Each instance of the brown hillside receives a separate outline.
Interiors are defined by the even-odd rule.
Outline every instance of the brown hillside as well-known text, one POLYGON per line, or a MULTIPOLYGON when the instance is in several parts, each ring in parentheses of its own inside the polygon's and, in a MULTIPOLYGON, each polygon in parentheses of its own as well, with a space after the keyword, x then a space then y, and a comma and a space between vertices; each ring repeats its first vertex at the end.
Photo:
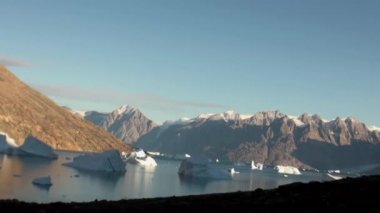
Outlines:
POLYGON ((124 144, 120 141, 104 130, 68 112, 48 98, 39 92, 30 87, 21 81, 13 74, 0 64, 0 131, 5 132, 16 140, 18 144, 22 144, 27 135, 31 134, 41 139, 51 146, 55 149, 77 151, 93 151, 97 152, 114 148, 121 150, 129 151, 130 147, 124 144))

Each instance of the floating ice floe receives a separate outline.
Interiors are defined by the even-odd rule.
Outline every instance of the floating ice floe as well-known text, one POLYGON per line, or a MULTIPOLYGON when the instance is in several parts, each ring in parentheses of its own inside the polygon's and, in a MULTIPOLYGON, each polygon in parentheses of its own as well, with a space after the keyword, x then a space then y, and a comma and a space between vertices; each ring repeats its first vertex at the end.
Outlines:
POLYGON ((233 174, 237 174, 241 172, 235 170, 234 168, 230 168, 229 170, 228 168, 228 172, 233 175, 233 174))
POLYGON ((290 166, 288 166, 278 165, 273 168, 279 173, 284 174, 301 175, 301 173, 298 169, 298 168, 290 166))
POLYGON ((121 158, 120 154, 118 150, 111 150, 100 153, 95 153, 85 154, 75 157, 72 162, 64 163, 63 165, 71 167, 76 169, 89 171, 106 172, 118 172, 123 173, 126 171, 125 164, 121 158))
POLYGON ((128 163, 137 164, 144 167, 153 167, 157 166, 157 164, 155 160, 151 157, 146 154, 143 150, 138 150, 138 151, 130 153, 129 156, 125 156, 124 154, 124 157, 128 163))
POLYGON ((344 177, 334 175, 327 173, 327 176, 333 179, 334 180, 340 180, 344 178, 344 177))
POLYGON ((330 173, 335 173, 339 174, 340 172, 340 170, 328 170, 328 173, 332 174, 330 173))
POLYGON ((263 170, 263 164, 259 163, 256 164, 258 170, 263 170))
POLYGON ((251 162, 251 169, 254 170, 262 170, 263 168, 263 164, 259 163, 256 164, 256 166, 253 160, 251 162))
POLYGON ((231 179, 231 175, 224 171, 210 166, 207 159, 200 157, 196 157, 198 158, 191 157, 193 158, 189 158, 182 161, 179 169, 178 174, 183 177, 189 177, 205 179, 226 180, 231 179))
POLYGON ((33 184, 41 186, 50 186, 52 185, 51 178, 50 176, 47 176, 43 177, 35 178, 32 182, 33 184))

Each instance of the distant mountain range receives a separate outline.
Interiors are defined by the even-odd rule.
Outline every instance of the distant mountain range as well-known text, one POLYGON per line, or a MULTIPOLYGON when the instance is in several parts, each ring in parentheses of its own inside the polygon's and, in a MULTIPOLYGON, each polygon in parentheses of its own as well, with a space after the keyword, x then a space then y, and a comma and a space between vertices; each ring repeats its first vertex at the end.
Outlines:
POLYGON ((89 111, 84 113, 84 119, 90 121, 106 130, 127 144, 131 144, 135 142, 141 136, 149 132, 157 126, 153 121, 149 119, 145 116, 136 108, 130 106, 124 105, 115 110, 110 113, 102 113, 94 111, 89 111))
POLYGON ((159 126, 142 114, 138 109, 125 105, 109 113, 101 113, 93 111, 81 112, 71 110, 73 114, 83 117, 107 130, 126 143, 151 151, 156 151, 171 154, 186 154, 196 155, 203 154, 215 159, 237 162, 249 162, 253 160, 268 165, 289 165, 304 168, 331 169, 352 167, 380 163, 380 132, 378 127, 368 127, 363 123, 352 117, 344 118, 338 118, 329 121, 322 119, 317 115, 303 114, 299 116, 292 116, 276 111, 259 112, 253 115, 244 115, 231 111, 215 114, 202 114, 192 119, 184 118, 174 121, 168 121, 159 126))
POLYGON ((147 150, 176 154, 181 153, 198 154, 202 153, 214 158, 239 162, 248 162, 252 160, 269 165, 290 165, 299 167, 324 169, 350 167, 368 164, 380 163, 380 132, 375 128, 371 129, 359 121, 351 117, 345 118, 337 118, 331 121, 325 121, 317 115, 304 114, 300 116, 290 116, 276 111, 260 112, 253 115, 244 115, 231 111, 217 114, 202 114, 195 118, 191 119, 184 118, 177 121, 169 121, 160 126, 156 127, 148 133, 139 138, 136 145, 147 150))
POLYGON ((93 124, 82 119, 68 112, 61 107, 57 105, 51 100, 39 92, 30 87, 21 81, 3 66, 0 64, 0 131, 5 133, 15 140, 18 145, 22 144, 28 135, 32 135, 50 145, 53 149, 79 151, 101 151, 115 148, 116 149, 130 151, 131 147, 122 143, 122 142, 107 132, 93 124))

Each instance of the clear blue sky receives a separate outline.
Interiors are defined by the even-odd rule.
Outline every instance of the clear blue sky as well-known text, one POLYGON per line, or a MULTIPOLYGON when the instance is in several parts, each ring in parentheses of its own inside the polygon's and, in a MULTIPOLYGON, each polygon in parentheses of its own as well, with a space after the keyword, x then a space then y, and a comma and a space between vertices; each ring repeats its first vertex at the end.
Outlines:
POLYGON ((73 0, 57 1, 37 0, 29 1, 0 0, 0 62, 20 66, 9 66, 20 78, 47 94, 60 104, 81 110, 91 110, 110 111, 123 103, 138 107, 149 117, 157 122, 184 117, 192 117, 200 113, 219 112, 232 109, 244 114, 277 109, 287 114, 316 113, 327 119, 351 115, 371 125, 380 125, 380 1, 376 0, 246 0, 169 0, 158 1, 133 0, 73 0))

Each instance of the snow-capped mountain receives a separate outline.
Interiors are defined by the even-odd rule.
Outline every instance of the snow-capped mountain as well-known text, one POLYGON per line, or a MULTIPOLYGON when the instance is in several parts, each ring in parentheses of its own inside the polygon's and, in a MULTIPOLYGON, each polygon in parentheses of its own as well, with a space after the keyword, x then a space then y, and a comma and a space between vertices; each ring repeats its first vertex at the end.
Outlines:
POLYGON ((167 121, 161 126, 155 128, 145 135, 139 138, 135 145, 148 150, 175 154, 182 153, 197 154, 202 153, 212 157, 233 161, 258 162, 273 165, 281 164, 306 167, 325 168, 332 166, 351 166, 364 163, 380 162, 380 155, 374 154, 380 151, 380 132, 375 131, 351 116, 343 119, 339 118, 329 121, 323 119, 316 115, 303 114, 299 116, 290 116, 277 111, 259 112, 252 115, 241 115, 236 112, 228 111, 223 113, 211 114, 202 114, 193 118, 183 118, 176 121, 167 121))
POLYGON ((111 133, 118 138, 124 142, 128 144, 132 144, 141 136, 147 133, 157 126, 153 121, 149 119, 142 113, 136 108, 126 105, 120 107, 109 113, 102 113, 94 111, 89 111, 84 113, 84 119, 88 120, 101 127, 111 133))

